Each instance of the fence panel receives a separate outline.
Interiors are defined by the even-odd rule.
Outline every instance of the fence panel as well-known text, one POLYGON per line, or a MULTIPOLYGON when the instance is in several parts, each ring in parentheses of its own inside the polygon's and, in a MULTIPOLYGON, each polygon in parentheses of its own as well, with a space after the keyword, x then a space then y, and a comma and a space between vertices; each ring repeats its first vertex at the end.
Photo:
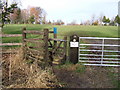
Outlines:
POLYGON ((24 57, 22 58, 36 60, 41 60, 45 59, 48 60, 48 56, 45 55, 49 55, 45 53, 49 51, 44 50, 46 49, 44 48, 47 47, 46 42, 48 42, 48 40, 46 38, 48 35, 47 31, 46 33, 45 30, 41 31, 31 30, 26 30, 26 28, 23 28, 23 47, 24 55, 23 53, 24 57))

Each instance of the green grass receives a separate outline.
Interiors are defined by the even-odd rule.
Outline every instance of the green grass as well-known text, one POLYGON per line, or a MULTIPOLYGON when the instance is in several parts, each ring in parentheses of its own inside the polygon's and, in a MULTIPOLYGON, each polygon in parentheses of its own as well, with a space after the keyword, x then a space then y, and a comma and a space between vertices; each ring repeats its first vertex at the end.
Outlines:
POLYGON ((79 66, 76 66, 76 68, 75 72, 80 73, 84 73, 86 69, 87 68, 83 65, 79 63, 78 62, 79 66))
POLYGON ((55 25, 57 26, 53 25, 42 25, 36 24, 38 25, 28 24, 19 24, 21 25, 17 24, 9 24, 11 25, 7 25, 3 28, 3 32, 7 34, 21 34, 22 32, 22 27, 25 27, 29 30, 43 30, 41 29, 47 28, 52 29, 53 27, 57 27, 58 29, 58 35, 63 35, 61 36, 65 35, 69 36, 73 34, 76 34, 80 36, 88 36, 103 37, 118 37, 118 27, 114 26, 59 26, 55 25))
POLYGON ((75 34, 77 34, 79 36, 83 36, 98 37, 118 37, 118 27, 114 26, 58 26, 58 31, 59 35, 65 35, 69 36, 75 34))
POLYGON ((26 30, 42 30, 44 28, 51 28, 51 25, 42 25, 36 24, 38 25, 28 24, 11 24, 9 25, 5 25, 3 29, 3 33, 8 34, 21 34, 22 32, 22 28, 25 27, 28 29, 26 30))
POLYGON ((119 76, 119 67, 118 69, 118 73, 112 72, 113 70, 114 72, 114 67, 110 67, 106 69, 110 70, 108 74, 108 76, 111 80, 111 82, 115 87, 120 89, 120 85, 119 76))
MULTIPOLYGON (((98 37, 118 37, 118 27, 114 26, 65 26, 49 25, 42 25, 36 24, 38 25, 28 24, 12 24, 8 25, 5 25, 3 29, 3 33, 6 34, 21 34, 22 32, 22 28, 25 27, 28 29, 26 30, 41 30, 45 28, 49 28, 51 30, 54 28, 52 27, 57 27, 58 29, 58 38, 64 39, 63 38, 63 36, 69 36, 75 34, 77 34, 79 36, 83 36, 98 37)), ((21 37, 13 38, 15 37, 11 37, 7 38, 3 38, 3 42, 21 42, 22 38, 21 37)), ((52 36, 54 35, 49 35, 52 36)))

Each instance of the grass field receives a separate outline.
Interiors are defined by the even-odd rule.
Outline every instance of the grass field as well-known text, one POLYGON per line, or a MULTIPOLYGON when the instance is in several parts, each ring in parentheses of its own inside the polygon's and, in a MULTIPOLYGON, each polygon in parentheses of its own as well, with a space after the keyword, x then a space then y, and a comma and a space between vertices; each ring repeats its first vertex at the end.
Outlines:
MULTIPOLYGON (((98 37, 118 37, 118 27, 114 26, 65 26, 49 25, 38 25, 40 24, 35 25, 31 24, 32 25, 28 24, 21 24, 19 25, 12 24, 8 25, 5 25, 3 29, 3 34, 21 34, 22 32, 22 28, 25 27, 28 29, 26 30, 41 30, 45 28, 50 28, 48 29, 53 30, 53 27, 57 27, 58 29, 58 36, 69 36, 75 34, 77 34, 79 36, 83 36, 98 37)), ((9 38, 11 37, 7 38, 3 38, 3 42, 21 42, 21 37, 17 38, 11 38, 13 37, 9 38)))

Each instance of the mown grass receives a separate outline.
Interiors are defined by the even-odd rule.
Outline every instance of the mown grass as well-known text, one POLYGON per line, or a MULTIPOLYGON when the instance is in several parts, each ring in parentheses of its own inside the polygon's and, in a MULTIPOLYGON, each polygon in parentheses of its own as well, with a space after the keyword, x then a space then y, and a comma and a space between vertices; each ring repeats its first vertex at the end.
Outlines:
POLYGON ((11 25, 6 25, 3 29, 3 33, 8 34, 21 34, 22 32, 22 28, 25 27, 28 29, 26 30, 41 30, 45 28, 49 28, 48 29, 52 30, 53 27, 57 27, 58 29, 58 35, 65 35, 69 36, 73 34, 77 34, 79 36, 88 36, 103 37, 118 37, 118 27, 114 26, 65 26, 49 25, 42 25, 36 24, 38 25, 28 24, 15 24, 17 25, 13 24, 9 24, 11 25))
POLYGON ((65 35, 69 36, 75 34, 77 34, 78 36, 82 36, 86 37, 84 36, 97 37, 118 37, 118 27, 114 26, 58 26, 58 31, 59 35, 65 35))
POLYGON ((11 24, 9 25, 5 25, 3 29, 3 33, 8 34, 21 34, 22 32, 22 28, 25 27, 28 29, 26 30, 42 30, 44 28, 51 28, 51 25, 42 25, 36 24, 38 25, 28 24, 11 24))
MULTIPOLYGON (((58 37, 59 39, 63 39, 64 37, 62 36, 67 36, 69 37, 70 35, 77 34, 79 36, 84 36, 88 37, 86 36, 93 37, 118 37, 118 27, 114 26, 66 26, 50 25, 43 25, 35 24, 37 25, 31 24, 7 24, 9 25, 5 25, 3 29, 3 32, 1 33, 6 34, 22 34, 22 28, 25 27, 28 29, 26 30, 43 30, 45 28, 49 28, 47 29, 53 30, 53 27, 57 27, 58 31, 58 37)), ((22 42, 22 37, 13 37, 5 38, 5 37, 2 39, 3 43, 15 43, 13 42, 17 43, 22 42)), ((48 35, 53 38, 53 35, 51 34, 52 35, 48 35)))

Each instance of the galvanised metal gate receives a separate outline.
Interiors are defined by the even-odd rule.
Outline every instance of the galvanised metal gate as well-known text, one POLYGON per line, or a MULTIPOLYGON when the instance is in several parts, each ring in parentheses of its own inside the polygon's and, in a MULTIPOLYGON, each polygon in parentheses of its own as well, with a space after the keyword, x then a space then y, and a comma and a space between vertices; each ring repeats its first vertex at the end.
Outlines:
POLYGON ((93 37, 79 37, 79 62, 83 63, 85 65, 101 66, 120 66, 120 52, 119 50, 120 46, 118 42, 119 42, 120 38, 109 38, 93 37))

